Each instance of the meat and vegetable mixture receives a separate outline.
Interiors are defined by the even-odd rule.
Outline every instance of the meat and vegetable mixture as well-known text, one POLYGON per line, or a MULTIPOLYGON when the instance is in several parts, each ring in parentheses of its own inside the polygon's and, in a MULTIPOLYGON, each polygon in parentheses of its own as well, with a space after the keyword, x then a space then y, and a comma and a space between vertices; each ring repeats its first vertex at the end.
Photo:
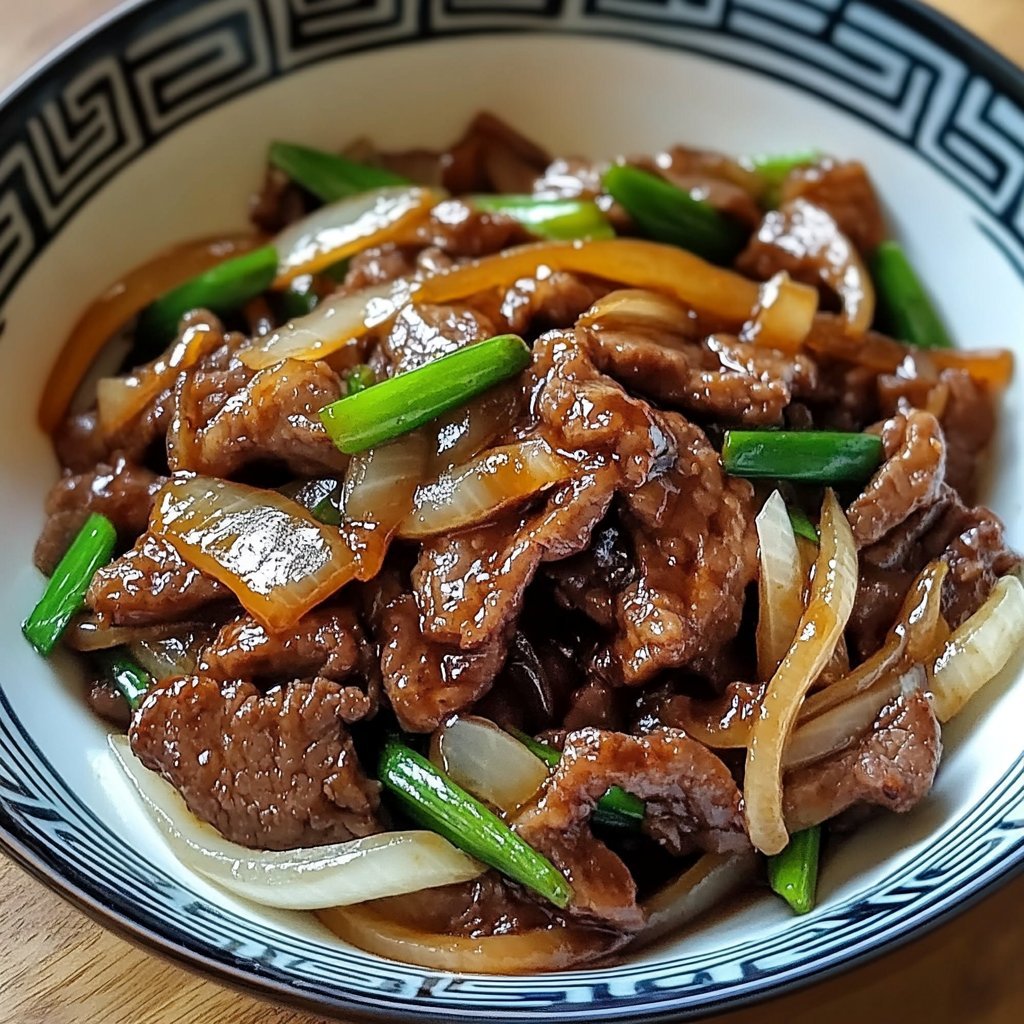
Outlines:
POLYGON ((940 764, 942 724, 1005 665, 1024 638, 1024 593, 998 517, 978 504, 978 478, 1013 361, 1005 350, 956 350, 903 250, 891 239, 865 166, 815 153, 737 159, 688 147, 601 163, 552 156, 493 117, 481 114, 448 151, 386 153, 361 140, 340 155, 274 142, 248 234, 190 242, 141 266, 87 309, 54 368, 40 412, 62 466, 34 557, 50 581, 24 632, 43 655, 61 644, 82 655, 95 711, 121 728, 112 748, 176 853, 191 867, 238 894, 272 906, 313 910, 344 939, 384 956, 445 969, 516 973, 587 963, 673 930, 741 886, 768 884, 801 913, 812 907, 820 853, 877 809, 905 813, 927 795, 940 764))

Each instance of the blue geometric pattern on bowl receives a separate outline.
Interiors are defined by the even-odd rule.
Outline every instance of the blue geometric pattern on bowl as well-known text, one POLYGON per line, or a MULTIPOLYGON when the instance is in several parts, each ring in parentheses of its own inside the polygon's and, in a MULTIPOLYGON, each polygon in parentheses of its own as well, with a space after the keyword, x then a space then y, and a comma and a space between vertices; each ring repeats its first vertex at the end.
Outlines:
MULTIPOLYGON (((27 268, 80 206, 137 155, 198 113, 304 65, 360 50, 468 33, 539 31, 611 36, 694 52, 793 83, 858 116, 917 152, 973 200, 981 227, 1024 278, 1024 115, 1020 74, 968 36, 908 0, 503 0, 175 0, 141 5, 110 21, 7 96, 0 142, 0 307, 27 268)), ((930 843, 918 858, 854 899, 792 924, 782 935, 737 943, 708 954, 526 979, 453 976, 387 962, 339 946, 315 945, 269 925, 256 925, 207 900, 137 857, 128 843, 98 820, 56 773, 24 730, 0 687, 0 838, 9 852, 91 911, 155 947, 282 999, 393 1018, 397 1015, 532 1020, 652 1019, 708 1013, 827 972, 936 920, 1024 862, 1024 756, 978 804, 930 843)))

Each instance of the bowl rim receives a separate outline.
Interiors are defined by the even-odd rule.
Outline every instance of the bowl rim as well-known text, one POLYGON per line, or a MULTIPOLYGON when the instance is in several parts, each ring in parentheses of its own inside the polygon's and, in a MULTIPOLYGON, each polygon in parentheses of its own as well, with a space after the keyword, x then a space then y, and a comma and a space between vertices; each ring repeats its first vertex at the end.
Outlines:
MULTIPOLYGON (((0 852, 83 914, 113 933, 192 972, 213 979, 241 993, 320 1014, 375 1021, 445 1019, 448 1011, 439 1006, 425 1013, 410 1006, 358 1006, 343 998, 308 995, 286 982, 276 981, 240 964, 240 959, 216 958, 133 918, 130 899, 104 900, 90 890, 85 876, 46 857, 49 844, 20 833, 17 825, 0 802, 0 852)), ((933 907, 918 919, 902 922, 865 948, 835 956, 821 966, 810 966, 785 979, 764 978, 745 992, 712 997, 697 1007, 656 1007, 645 1011, 643 1003, 631 1000, 618 1011, 613 1007, 599 1017, 607 1020, 611 1011, 622 1020, 695 1020, 777 998, 846 972, 895 951, 954 919, 1024 872, 1024 842, 986 873, 970 880, 953 902, 933 907)), ((948 15, 919 0, 859 0, 863 3, 914 29, 946 51, 955 52, 967 68, 975 70, 1024 107, 1024 69, 948 15)), ((49 50, 0 91, 0 114, 107 33, 115 34, 131 20, 161 6, 162 0, 123 0, 49 50)), ((468 35, 495 35, 495 30, 485 27, 462 33, 468 35)), ((517 34, 542 36, 545 32, 523 28, 517 34)), ((495 1006, 512 1020, 526 1018, 495 1006)), ((581 30, 559 33, 566 36, 589 36, 581 30)), ((567 1011, 565 1020, 583 1019, 583 1015, 567 1011)), ((382 44, 382 49, 423 39, 382 44)), ((460 1015, 458 1019, 486 1019, 460 1015)), ((523 980, 510 974, 509 981, 523 980)))

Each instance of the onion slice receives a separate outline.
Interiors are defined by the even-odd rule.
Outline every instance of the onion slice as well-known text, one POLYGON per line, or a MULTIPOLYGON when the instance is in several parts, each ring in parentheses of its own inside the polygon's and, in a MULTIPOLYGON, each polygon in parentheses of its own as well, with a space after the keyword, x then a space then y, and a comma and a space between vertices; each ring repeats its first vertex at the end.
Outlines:
POLYGON ((181 797, 162 777, 146 769, 132 752, 125 736, 109 736, 109 746, 146 810, 182 863, 226 889, 259 904, 282 909, 311 910, 339 906, 472 880, 484 871, 484 867, 433 832, 415 831, 384 833, 339 844, 285 851, 257 851, 229 841, 191 814, 181 797))
POLYGON ((457 783, 472 794, 506 813, 513 813, 532 798, 548 777, 548 767, 523 744, 488 720, 473 716, 459 716, 447 721, 432 738, 431 760, 457 783))
POLYGON ((746 761, 744 796, 748 830, 753 846, 765 854, 779 854, 789 841, 782 808, 782 767, 786 744, 805 695, 830 658, 852 612, 858 582, 857 555, 852 533, 843 511, 830 488, 826 493, 820 523, 820 545, 807 607, 800 620, 795 639, 769 683, 762 706, 762 713, 753 721, 746 761))
POLYGON ((646 926, 634 939, 631 945, 635 948, 645 946, 674 931, 709 910, 755 877, 758 859, 753 850, 737 853, 705 853, 693 866, 648 899, 642 905, 647 918, 646 926))
POLYGON ((779 491, 775 490, 766 501, 755 521, 759 544, 759 617, 756 630, 757 666, 760 680, 771 679, 793 641, 804 607, 803 591, 805 578, 795 536, 785 503, 779 491))
POLYGON ((644 329, 677 334, 689 331, 692 327, 690 313, 672 298, 654 291, 638 289, 618 289, 600 298, 576 320, 578 326, 631 330, 644 329))
POLYGON ((768 347, 794 353, 800 349, 810 332, 818 309, 819 297, 815 288, 793 280, 783 271, 776 274, 761 286, 757 303, 753 310, 751 319, 746 322, 740 332, 740 340, 763 347, 768 347))
POLYGON ((1003 669, 1013 655, 1024 647, 1024 586, 1016 576, 1006 576, 998 580, 992 592, 981 608, 952 633, 935 661, 930 674, 929 689, 935 712, 941 722, 946 722, 958 714, 974 694, 1003 669))
POLYGON ((572 472, 572 462, 555 453, 543 439, 534 439, 488 450, 468 462, 445 471, 436 479, 417 488, 412 509, 399 528, 399 535, 408 539, 420 539, 443 532, 458 530, 491 519, 504 509, 521 502, 569 478, 572 472))
POLYGON ((273 241, 278 254, 278 274, 273 287, 282 288, 298 277, 318 272, 362 249, 392 241, 426 218, 431 208, 446 196, 438 190, 417 187, 395 186, 363 192, 326 205, 283 230, 273 241))
POLYGON ((491 289, 510 286, 519 278, 534 276, 542 268, 587 274, 669 296, 685 306, 718 319, 724 328, 738 328, 747 320, 758 299, 758 285, 734 272, 711 265, 692 254, 668 245, 636 239, 617 238, 574 242, 540 242, 508 249, 499 253, 461 264, 423 280, 404 279, 335 300, 326 301, 307 317, 299 318, 239 355, 250 368, 261 369, 287 357, 308 360, 321 359, 348 346, 371 330, 386 324, 407 302, 447 303, 491 289))
POLYGON ((349 581, 366 575, 358 554, 337 529, 319 523, 303 507, 276 492, 204 477, 172 479, 157 495, 150 530, 168 541, 185 560, 224 584, 235 594, 242 606, 269 630, 284 630, 294 625, 301 616, 349 581))

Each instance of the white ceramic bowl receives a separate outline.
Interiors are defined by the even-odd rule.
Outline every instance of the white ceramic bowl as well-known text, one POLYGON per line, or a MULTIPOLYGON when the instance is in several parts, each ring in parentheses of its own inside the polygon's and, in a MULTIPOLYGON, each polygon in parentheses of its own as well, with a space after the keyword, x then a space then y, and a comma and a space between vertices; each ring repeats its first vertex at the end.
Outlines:
MULTIPOLYGON (((528 978, 455 977, 387 962, 344 947, 307 916, 266 912, 230 897, 182 869, 138 810, 106 749, 103 726, 86 708, 76 667, 62 655, 45 664, 23 642, 18 627, 41 590, 30 556, 57 466, 33 414, 49 364, 83 304, 128 268, 175 240, 243 227, 248 194, 258 185, 267 140, 278 137, 330 146, 365 133, 387 146, 436 145, 453 138, 474 110, 491 108, 558 153, 611 154, 685 141, 740 153, 813 147, 866 160, 886 202, 890 218, 963 345, 1005 344, 1024 355, 1024 76, 952 25, 909 2, 821 0, 422 0, 179 0, 140 3, 79 38, 0 101, 0 296, 6 328, 0 343, 0 488, 4 534, 0 567, 0 840, 8 852, 89 913, 171 955, 269 995, 330 1011, 424 1018, 585 1019, 696 1015, 772 993, 889 947, 962 906, 1020 865, 1024 854, 1024 688, 1013 665, 947 731, 945 756, 934 793, 910 816, 880 818, 841 846, 824 868, 817 911, 795 920, 778 900, 764 898, 614 968, 528 978)), ((1024 421, 1006 414, 995 447, 996 472, 987 500, 1007 521, 1010 542, 1023 550, 1024 421)), ((1008 412, 1021 408, 1020 375, 1005 398, 1008 412)))

